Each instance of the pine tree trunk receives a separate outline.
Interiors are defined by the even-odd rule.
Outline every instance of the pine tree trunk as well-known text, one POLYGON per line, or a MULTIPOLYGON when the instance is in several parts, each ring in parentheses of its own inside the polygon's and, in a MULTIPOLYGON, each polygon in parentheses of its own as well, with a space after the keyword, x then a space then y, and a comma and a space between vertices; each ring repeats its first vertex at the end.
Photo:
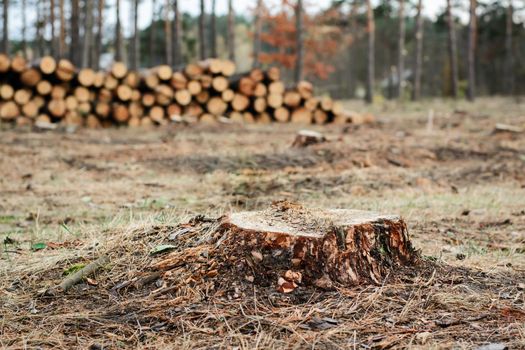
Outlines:
MULTIPOLYGON (((355 98, 356 76, 356 71, 354 61, 356 55, 356 51, 354 45, 357 40, 355 40, 349 45, 348 50, 348 62, 347 66, 348 72, 348 83, 347 81, 348 97, 350 98, 355 98)), ((355 2, 352 6, 349 16, 350 30, 352 37, 357 38, 358 32, 357 15, 358 6, 355 2)))
POLYGON ((120 0, 116 0, 116 16, 115 41, 115 60, 118 61, 122 61, 122 42, 121 31, 120 10, 120 0))
POLYGON ((398 98, 403 99, 404 75, 404 61, 405 39, 405 17, 404 19, 405 13, 405 4, 404 0, 399 0, 399 13, 398 15, 399 19, 398 56, 398 63, 397 72, 398 76, 397 87, 397 94, 398 98))
POLYGON ((91 48, 92 39, 93 17, 93 1, 86 1, 85 6, 85 18, 84 33, 82 55, 82 60, 81 67, 90 67, 90 55, 92 47, 91 48))
POLYGON ((199 27, 198 29, 199 33, 199 46, 200 50, 199 51, 201 60, 203 60, 206 58, 205 43, 205 11, 204 0, 200 0, 200 6, 199 27))
POLYGON ((371 2, 371 0, 366 0, 367 8, 367 22, 368 44, 367 81, 366 92, 365 99, 367 103, 373 103, 373 92, 375 61, 375 25, 373 9, 371 2))
POLYGON ((416 52, 414 72, 414 88, 412 98, 415 101, 419 100, 421 96, 421 83, 423 52, 423 36, 424 30, 423 26, 422 5, 423 0, 419 0, 418 2, 416 20, 416 31, 415 35, 416 43, 416 52))
POLYGON ((173 3, 174 20, 173 23, 173 60, 174 66, 178 66, 182 64, 182 19, 180 14, 178 0, 174 0, 173 3))
POLYGON ((66 30, 65 21, 64 4, 64 0, 59 0, 59 13, 60 29, 59 33, 58 50, 58 56, 59 58, 63 58, 65 54, 65 42, 66 30))
POLYGON ((152 18, 150 26, 149 37, 149 45, 148 49, 149 53, 149 66, 153 66, 156 61, 156 44, 155 46, 156 40, 157 27, 156 24, 156 12, 157 2, 156 0, 152 0, 152 18))
POLYGON ((9 0, 3 0, 3 27, 2 48, 2 52, 8 55, 10 50, 9 44, 9 28, 8 30, 9 24, 9 0))
POLYGON ((170 16, 170 11, 171 7, 169 1, 170 0, 165 0, 164 17, 164 22, 165 44, 165 63, 170 66, 174 65, 173 64, 172 53, 172 38, 171 36, 172 32, 170 16))
POLYGON ((56 57, 57 53, 57 44, 55 30, 55 2, 54 0, 50 0, 49 3, 50 8, 49 9, 49 14, 51 33, 51 41, 50 39, 51 47, 51 56, 56 57))
POLYGON ((447 6, 446 10, 447 14, 448 38, 448 47, 450 64, 451 74, 452 96, 457 99, 458 96, 458 75, 457 52, 457 47, 455 30, 454 19, 452 13, 451 0, 447 0, 447 6))
POLYGON ((228 28, 227 32, 228 48, 228 57, 231 61, 235 62, 235 12, 233 8, 232 0, 228 0, 228 28))
POLYGON ((133 15, 133 25, 134 29, 133 44, 133 59, 131 67, 134 70, 138 69, 140 65, 140 34, 138 26, 138 10, 139 0, 134 0, 133 15))
POLYGON ((514 87, 515 83, 514 76, 514 68, 513 45, 513 13, 514 13, 512 1, 510 0, 507 8, 506 19, 505 42, 505 77, 506 93, 510 95, 514 94, 514 87))
POLYGON ((100 59, 102 52, 102 43, 103 23, 104 15, 103 17, 104 7, 104 0, 98 0, 98 4, 97 25, 97 32, 95 42, 95 56, 93 61, 94 68, 98 70, 100 67, 100 59))
POLYGON ((295 83, 297 83, 303 79, 303 64, 304 56, 303 29, 304 31, 303 24, 303 5, 302 0, 297 0, 295 12, 296 22, 296 54, 295 79, 295 83))
POLYGON ((261 38, 260 38, 262 30, 262 8, 263 10, 262 0, 257 0, 257 4, 255 12, 254 21, 254 26, 253 61, 253 68, 257 68, 260 66, 259 57, 261 50, 261 38))
POLYGON ((38 2, 36 5, 36 21, 35 25, 36 29, 35 48, 35 53, 36 57, 40 57, 43 55, 42 34, 42 15, 41 6, 38 2))
POLYGON ((74 65, 79 65, 80 57, 80 44, 79 21, 79 0, 72 0, 71 6, 71 17, 70 21, 72 22, 70 24, 71 30, 70 59, 74 65))
POLYGON ((470 0, 470 19, 469 24, 468 47, 468 84, 467 97, 469 101, 474 101, 475 97, 475 58, 477 30, 477 19, 476 15, 477 1, 475 0, 470 0))
POLYGON ((21 0, 22 9, 22 53, 24 58, 27 58, 27 22, 26 18, 27 14, 27 2, 26 0, 21 0))
POLYGON ((210 38, 210 56, 213 58, 217 58, 217 45, 216 24, 216 0, 212 0, 212 4, 210 20, 210 32, 209 30, 210 38))

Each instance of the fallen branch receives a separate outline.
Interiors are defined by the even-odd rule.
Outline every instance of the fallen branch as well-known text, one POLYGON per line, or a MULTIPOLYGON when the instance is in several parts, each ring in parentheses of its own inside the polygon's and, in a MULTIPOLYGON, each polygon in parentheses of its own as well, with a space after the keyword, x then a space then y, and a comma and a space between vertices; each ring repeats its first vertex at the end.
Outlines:
POLYGON ((109 262, 109 257, 105 256, 101 256, 96 260, 92 262, 73 274, 64 279, 59 285, 47 290, 45 294, 49 294, 53 295, 56 291, 61 291, 65 292, 73 286, 79 283, 86 277, 87 277, 109 262))

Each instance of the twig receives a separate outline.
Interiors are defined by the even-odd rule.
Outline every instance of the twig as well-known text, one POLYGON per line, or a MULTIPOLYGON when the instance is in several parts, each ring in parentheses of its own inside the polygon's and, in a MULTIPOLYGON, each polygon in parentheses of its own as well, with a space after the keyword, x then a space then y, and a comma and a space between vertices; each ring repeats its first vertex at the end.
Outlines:
POLYGON ((45 294, 54 294, 55 291, 66 291, 83 280, 83 278, 88 276, 92 274, 101 267, 105 265, 109 262, 109 257, 105 256, 101 256, 96 260, 92 262, 75 273, 69 276, 62 281, 59 285, 55 287, 50 290, 47 290, 45 294))

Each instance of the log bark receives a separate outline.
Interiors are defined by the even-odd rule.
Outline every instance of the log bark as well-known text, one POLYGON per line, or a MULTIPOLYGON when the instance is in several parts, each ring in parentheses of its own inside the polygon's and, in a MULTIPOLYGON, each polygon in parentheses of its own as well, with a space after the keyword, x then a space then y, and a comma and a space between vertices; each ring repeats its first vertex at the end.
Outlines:
POLYGON ((242 278, 248 279, 259 285, 274 286, 281 292, 292 292, 300 285, 314 285, 321 288, 332 288, 336 283, 345 286, 352 286, 360 284, 380 284, 387 275, 401 266, 410 266, 417 263, 418 256, 411 244, 405 222, 397 216, 380 214, 357 210, 335 209, 331 210, 309 209, 297 204, 284 201, 273 203, 269 209, 262 211, 233 213, 223 218, 222 227, 225 231, 225 239, 222 244, 225 254, 233 264, 236 273, 242 278))

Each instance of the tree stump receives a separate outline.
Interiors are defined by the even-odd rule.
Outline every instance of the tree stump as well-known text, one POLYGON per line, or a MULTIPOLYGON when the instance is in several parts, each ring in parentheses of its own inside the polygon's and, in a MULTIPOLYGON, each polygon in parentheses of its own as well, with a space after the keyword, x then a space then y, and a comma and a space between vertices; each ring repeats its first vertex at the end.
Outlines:
POLYGON ((291 292, 299 285, 313 285, 323 288, 331 288, 335 282, 346 287, 364 283, 374 283, 379 284, 386 275, 400 266, 409 266, 417 263, 418 255, 410 243, 406 223, 397 216, 380 214, 357 210, 335 209, 331 210, 309 209, 297 204, 282 201, 274 203, 268 210, 234 213, 223 218, 222 226, 226 231, 226 237, 222 245, 240 276, 259 285, 276 285, 280 292, 291 292))

